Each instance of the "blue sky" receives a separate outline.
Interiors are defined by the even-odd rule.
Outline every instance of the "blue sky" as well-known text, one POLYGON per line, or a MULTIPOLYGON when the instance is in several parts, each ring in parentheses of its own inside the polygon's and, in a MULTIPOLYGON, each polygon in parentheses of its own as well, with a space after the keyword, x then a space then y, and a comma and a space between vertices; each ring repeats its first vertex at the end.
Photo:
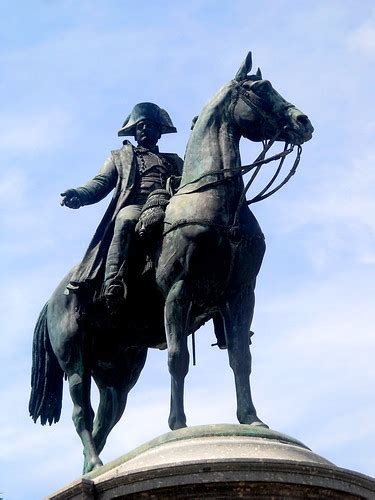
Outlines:
MULTIPOLYGON (((167 1, 152 2, 47 0, 37 1, 0 2, 0 86, 3 100, 0 118, 0 186, 1 262, 0 303, 3 333, 1 339, 0 489, 5 499, 38 499, 79 476, 82 467, 81 444, 71 421, 71 401, 65 391, 62 420, 51 428, 33 424, 27 413, 33 328, 40 310, 66 271, 80 259, 109 201, 75 211, 59 206, 59 193, 93 177, 110 151, 121 145, 116 132, 135 103, 152 100, 168 110, 180 133, 162 137, 160 149, 183 155, 192 118, 217 89, 233 77, 248 50, 252 50, 254 64, 285 98, 308 114, 316 130, 312 141, 305 145, 298 173, 280 193, 253 208, 267 239, 267 252, 258 282, 254 323, 252 388, 259 416, 276 430, 289 434, 338 465, 374 476, 375 410, 373 391, 375 376, 374 350, 375 242, 375 160, 373 99, 375 46, 375 10, 371 1, 215 1, 191 0, 189 4, 167 1)), ((124 417, 112 433, 101 458, 111 460, 168 429, 169 381, 165 352, 151 351, 144 372, 129 398, 124 417)), ((226 354, 209 346, 213 341, 212 325, 206 325, 197 336, 197 367, 192 367, 187 379, 186 404, 188 424, 236 422, 233 380, 226 354)), ((244 165, 256 157, 260 146, 242 141, 242 158, 244 165)))

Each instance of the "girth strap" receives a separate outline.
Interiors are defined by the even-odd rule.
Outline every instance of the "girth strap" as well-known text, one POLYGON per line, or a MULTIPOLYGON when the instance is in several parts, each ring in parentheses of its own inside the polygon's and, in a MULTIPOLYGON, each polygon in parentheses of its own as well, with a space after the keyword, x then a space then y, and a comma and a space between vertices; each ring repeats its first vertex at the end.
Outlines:
POLYGON ((164 227, 163 237, 167 234, 171 232, 180 227, 188 226, 193 225, 199 225, 209 227, 225 233, 232 239, 238 240, 239 239, 251 239, 256 236, 260 236, 257 234, 251 234, 242 228, 244 227, 230 225, 220 224, 213 223, 211 220, 202 218, 203 219, 181 219, 173 223, 167 222, 169 221, 164 221, 164 224, 170 226, 166 228, 164 227))

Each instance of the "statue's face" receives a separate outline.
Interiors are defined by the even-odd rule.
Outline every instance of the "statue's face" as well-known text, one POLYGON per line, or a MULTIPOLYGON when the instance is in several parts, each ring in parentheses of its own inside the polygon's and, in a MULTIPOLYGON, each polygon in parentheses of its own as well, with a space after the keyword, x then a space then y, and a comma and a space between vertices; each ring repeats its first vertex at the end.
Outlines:
POLYGON ((148 120, 142 120, 136 124, 135 133, 135 139, 138 145, 148 148, 156 145, 161 135, 159 126, 155 122, 148 120))

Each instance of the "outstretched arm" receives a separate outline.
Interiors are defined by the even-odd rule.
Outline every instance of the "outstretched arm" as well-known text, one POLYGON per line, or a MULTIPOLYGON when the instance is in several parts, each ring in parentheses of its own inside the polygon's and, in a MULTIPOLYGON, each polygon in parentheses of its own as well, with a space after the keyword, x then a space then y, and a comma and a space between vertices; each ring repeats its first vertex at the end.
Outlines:
POLYGON ((118 177, 117 170, 111 156, 110 155, 104 163, 100 171, 96 176, 81 187, 68 189, 60 194, 63 198, 61 204, 73 209, 77 209, 82 206, 96 203, 103 199, 115 187, 118 177))

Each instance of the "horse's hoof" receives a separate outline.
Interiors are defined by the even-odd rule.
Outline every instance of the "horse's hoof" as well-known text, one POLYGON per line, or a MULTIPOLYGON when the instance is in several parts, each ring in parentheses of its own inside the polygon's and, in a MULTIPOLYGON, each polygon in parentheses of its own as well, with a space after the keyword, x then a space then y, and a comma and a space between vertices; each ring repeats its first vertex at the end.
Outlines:
POLYGON ((186 428, 187 426, 186 424, 180 423, 182 424, 177 424, 172 427, 170 427, 172 431, 176 431, 180 429, 186 428))
POLYGON ((169 419, 169 426, 172 431, 187 427, 186 420, 187 419, 180 420, 180 421, 176 419, 169 419))
POLYGON ((253 421, 250 425, 256 427, 260 427, 269 429, 269 426, 263 422, 259 419, 257 419, 253 421))
POLYGON ((103 466, 103 464, 101 460, 100 459, 100 463, 96 463, 92 469, 93 470, 95 470, 103 466))
POLYGON ((99 459, 85 464, 83 472, 83 474, 86 474, 103 466, 103 462, 99 459))
POLYGON ((258 418, 256 414, 251 414, 242 419, 238 419, 241 424, 245 424, 257 427, 269 428, 268 425, 263 422, 258 418))

